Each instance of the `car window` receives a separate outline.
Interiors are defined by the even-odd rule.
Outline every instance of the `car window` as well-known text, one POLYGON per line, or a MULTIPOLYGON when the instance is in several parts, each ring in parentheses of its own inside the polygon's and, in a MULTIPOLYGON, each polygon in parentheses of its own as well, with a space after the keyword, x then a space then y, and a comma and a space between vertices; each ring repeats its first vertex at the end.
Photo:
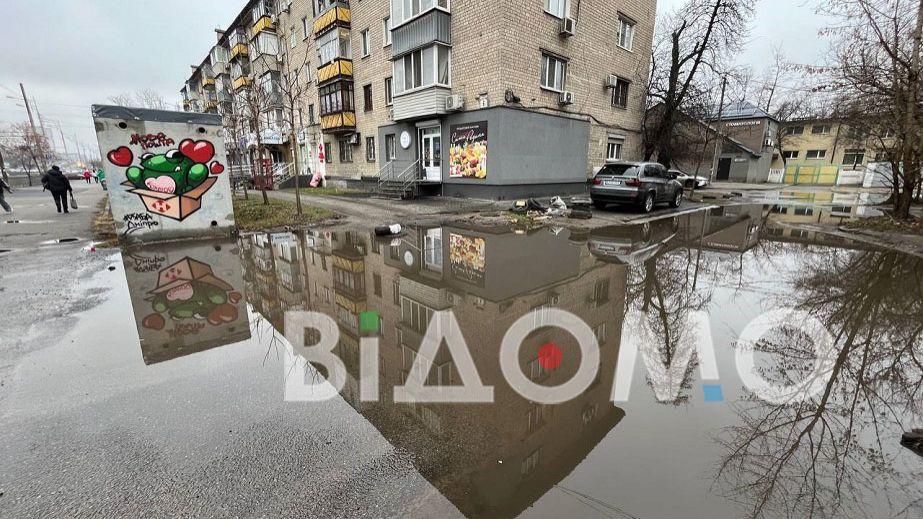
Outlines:
POLYGON ((649 165, 645 167, 645 176, 653 178, 659 178, 663 176, 660 168, 654 165, 649 165))
POLYGON ((628 164, 615 164, 604 167, 598 174, 600 175, 634 177, 638 177, 641 170, 640 166, 628 164))

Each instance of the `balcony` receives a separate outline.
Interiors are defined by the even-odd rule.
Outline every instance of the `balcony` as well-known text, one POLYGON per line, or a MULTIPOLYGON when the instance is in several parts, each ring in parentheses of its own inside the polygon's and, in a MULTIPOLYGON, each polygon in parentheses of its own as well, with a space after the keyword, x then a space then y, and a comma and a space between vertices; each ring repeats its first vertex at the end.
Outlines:
POLYGON ((251 37, 255 37, 262 32, 267 31, 275 31, 275 23, 272 18, 268 15, 262 15, 254 24, 251 29, 251 37))
POLYGON ((236 59, 240 57, 249 57, 249 50, 248 46, 244 43, 240 43, 231 48, 230 56, 232 60, 236 59))
POLYGON ((317 80, 319 85, 337 79, 352 79, 353 71, 353 63, 351 59, 338 58, 333 61, 319 68, 317 74, 317 80))
POLYGON ((332 4, 330 8, 318 16, 314 21, 313 30, 315 37, 326 32, 334 27, 350 28, 351 18, 351 11, 347 3, 342 3, 338 2, 332 4))
POLYGON ((326 115, 321 117, 321 128, 324 133, 354 132, 356 127, 356 117, 355 112, 349 111, 326 115))
POLYGON ((438 9, 432 9, 419 17, 394 29, 392 33, 392 55, 396 58, 417 49, 428 46, 434 43, 440 43, 451 46, 451 16, 448 12, 438 9))
POLYGON ((205 76, 203 79, 202 84, 203 88, 206 87, 210 87, 214 88, 216 84, 216 80, 215 77, 211 76, 205 76))
POLYGON ((233 82, 233 86, 234 90, 239 90, 239 89, 251 86, 252 81, 249 77, 245 76, 237 77, 233 82))

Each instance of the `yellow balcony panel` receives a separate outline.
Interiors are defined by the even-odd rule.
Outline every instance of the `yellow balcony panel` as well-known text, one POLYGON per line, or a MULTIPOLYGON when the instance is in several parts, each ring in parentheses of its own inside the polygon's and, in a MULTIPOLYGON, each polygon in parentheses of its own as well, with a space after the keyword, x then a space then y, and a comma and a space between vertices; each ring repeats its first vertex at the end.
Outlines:
POLYGON ((351 12, 348 7, 336 6, 321 14, 314 22, 313 28, 315 36, 324 32, 331 27, 336 25, 341 26, 348 27, 351 22, 351 12))
POLYGON ((273 30, 276 26, 269 15, 264 15, 252 26, 251 31, 251 37, 255 37, 257 35, 261 32, 267 30, 273 30))
POLYGON ((247 45, 243 43, 239 43, 232 48, 230 54, 231 60, 239 56, 248 56, 249 50, 247 45))
POLYGON ((203 80, 203 86, 215 86, 216 81, 214 77, 205 77, 203 80))
POLYGON ((250 78, 245 76, 241 76, 233 81, 233 87, 235 90, 246 87, 249 87, 252 83, 250 78))
POLYGON ((323 83, 343 76, 347 76, 351 77, 353 73, 353 64, 351 60, 345 59, 337 59, 319 68, 317 77, 318 79, 318 83, 323 83))
POLYGON ((342 112, 323 116, 321 119, 321 129, 326 132, 351 131, 355 129, 356 123, 356 117, 354 112, 342 112))

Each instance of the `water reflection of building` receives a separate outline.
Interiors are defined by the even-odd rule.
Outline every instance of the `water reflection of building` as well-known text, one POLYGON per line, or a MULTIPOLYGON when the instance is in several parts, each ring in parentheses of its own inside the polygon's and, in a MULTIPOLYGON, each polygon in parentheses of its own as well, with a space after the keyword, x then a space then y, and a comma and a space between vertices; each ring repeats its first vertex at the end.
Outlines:
MULTIPOLYGON (((570 472, 625 415, 609 401, 618 353, 625 300, 628 267, 597 261, 582 243, 569 243, 566 232, 557 236, 547 231, 519 235, 461 226, 410 229, 404 237, 388 242, 358 232, 308 233, 289 241, 301 249, 303 298, 309 308, 334 317, 341 330, 337 353, 347 366, 348 376, 342 396, 368 419, 396 448, 413 452, 417 470, 468 516, 511 517, 519 514, 570 472), (536 383, 553 386, 572 378, 579 364, 579 349, 574 338, 561 329, 544 326, 548 307, 571 311, 586 321, 599 339, 601 354, 599 373, 590 388, 576 399, 560 405, 541 405, 525 399, 507 386, 499 366, 499 347, 505 333, 516 320, 533 310, 537 329, 524 342, 520 351, 520 368, 536 383), (414 376, 428 384, 456 385, 461 382, 452 358, 443 344, 428 375, 413 369, 427 325, 436 311, 452 309, 483 382, 496 388, 494 405, 395 404, 392 389, 414 376), (381 402, 359 402, 359 338, 367 333, 380 337, 381 402), (556 370, 545 370, 538 359, 538 349, 551 341, 561 348, 564 360, 556 370)), ((256 285, 270 279, 247 275, 256 285)), ((280 328, 282 319, 274 315, 269 319, 280 328)), ((253 248, 265 238, 252 237, 253 248)), ((255 293, 271 292, 255 285, 255 293)), ((256 260, 247 267, 260 270, 256 260)))
POLYGON ((243 297, 244 282, 236 243, 232 241, 157 244, 123 250, 122 257, 138 330, 142 355, 147 365, 250 339, 250 332, 246 302, 243 297))

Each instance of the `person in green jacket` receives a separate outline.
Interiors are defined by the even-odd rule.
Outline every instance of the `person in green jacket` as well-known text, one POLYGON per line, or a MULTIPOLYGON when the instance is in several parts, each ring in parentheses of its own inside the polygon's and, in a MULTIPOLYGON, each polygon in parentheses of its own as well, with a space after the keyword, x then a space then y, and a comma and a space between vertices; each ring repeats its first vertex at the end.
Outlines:
POLYGON ((105 174, 104 169, 100 168, 97 172, 96 177, 98 181, 101 185, 104 191, 108 190, 107 189, 106 178, 105 174))

